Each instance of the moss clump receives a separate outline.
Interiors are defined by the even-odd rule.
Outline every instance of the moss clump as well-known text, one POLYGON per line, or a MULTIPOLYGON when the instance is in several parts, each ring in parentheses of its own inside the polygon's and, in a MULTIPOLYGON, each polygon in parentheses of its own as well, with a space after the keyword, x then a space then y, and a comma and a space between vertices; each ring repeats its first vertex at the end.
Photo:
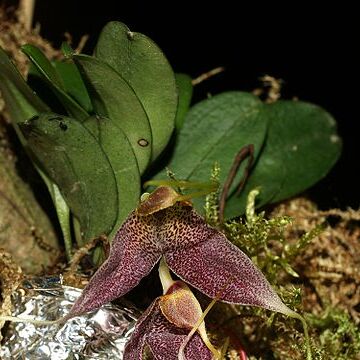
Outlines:
MULTIPOLYGON (((321 274, 317 271, 314 282, 314 272, 309 269, 309 263, 314 268, 316 263, 323 263, 323 256, 328 257, 323 251, 324 243, 332 245, 331 252, 336 251, 339 257, 343 256, 344 248, 337 245, 350 236, 349 245, 360 251, 360 242, 353 241, 355 235, 360 233, 358 219, 360 213, 353 210, 345 212, 334 210, 328 212, 320 212, 313 204, 306 200, 293 200, 278 206, 269 217, 263 212, 255 213, 255 202, 258 189, 249 195, 247 210, 244 217, 220 224, 218 214, 218 191, 207 195, 205 210, 206 218, 209 223, 222 229, 230 241, 243 250, 262 271, 287 305, 294 310, 303 314, 308 322, 314 359, 360 359, 360 331, 357 319, 356 301, 345 307, 333 298, 342 299, 344 295, 343 282, 338 278, 345 276, 351 283, 357 283, 356 271, 348 269, 349 264, 342 262, 342 270, 337 266, 338 277, 327 286, 334 292, 330 296, 324 289, 324 278, 328 279, 327 273, 321 274), (338 221, 330 226, 328 216, 338 216, 338 221), (317 291, 318 287, 321 282, 321 291, 317 291), (349 280, 350 272, 354 276, 349 280), (337 239, 334 243, 334 233, 337 239)), ((301 324, 296 320, 260 309, 218 303, 208 320, 216 337, 221 338, 230 337, 230 344, 227 359, 240 359, 241 352, 245 352, 250 359, 305 359, 304 337, 301 324)), ((211 180, 217 181, 219 168, 215 166, 211 180)), ((344 252, 351 259, 353 254, 344 252)), ((350 262, 355 268, 359 264, 350 262)))
POLYGON ((335 358, 339 360, 356 359, 360 359, 360 331, 359 327, 344 310, 328 307, 323 314, 316 316, 312 314, 307 314, 307 321, 319 334, 318 341, 320 345, 319 358, 326 359, 330 359, 335 358))

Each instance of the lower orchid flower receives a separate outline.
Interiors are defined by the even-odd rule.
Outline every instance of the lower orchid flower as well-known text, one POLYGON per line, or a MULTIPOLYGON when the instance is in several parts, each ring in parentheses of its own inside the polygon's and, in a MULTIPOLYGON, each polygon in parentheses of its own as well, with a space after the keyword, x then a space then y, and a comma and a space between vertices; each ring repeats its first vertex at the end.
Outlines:
POLYGON ((205 360, 218 359, 221 353, 216 350, 208 339, 203 319, 204 315, 199 303, 186 284, 181 281, 173 281, 163 259, 162 261, 159 270, 164 290, 164 295, 157 298, 143 314, 138 320, 134 331, 127 345, 126 343, 123 360, 142 360, 145 353, 157 360, 196 360, 200 359, 205 360), (195 330, 193 335, 190 330, 195 330))

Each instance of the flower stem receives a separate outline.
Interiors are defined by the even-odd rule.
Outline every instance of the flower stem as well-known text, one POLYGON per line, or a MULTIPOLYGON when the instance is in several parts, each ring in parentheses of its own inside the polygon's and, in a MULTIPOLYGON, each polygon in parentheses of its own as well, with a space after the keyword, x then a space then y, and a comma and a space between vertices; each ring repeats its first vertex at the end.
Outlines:
POLYGON ((287 314, 287 315, 293 318, 295 318, 301 321, 303 328, 305 340, 306 352, 306 360, 312 360, 312 354, 311 350, 310 339, 308 331, 308 326, 305 319, 299 314, 294 311, 292 311, 287 314))
POLYGON ((159 268, 159 275, 160 279, 163 289, 163 294, 166 294, 169 288, 174 284, 174 280, 172 278, 168 267, 165 261, 164 257, 162 257, 160 261, 159 268))
MULTIPOLYGON (((211 309, 214 305, 216 303, 217 299, 213 299, 207 307, 195 325, 189 333, 181 345, 179 350, 179 354, 178 359, 181 360, 185 360, 185 356, 184 354, 186 345, 187 345, 191 338, 194 334, 200 327, 203 323, 206 316, 211 309)), ((205 344, 212 353, 214 355, 214 359, 219 359, 221 358, 221 354, 211 343, 206 333, 205 328, 204 326, 202 330, 203 331, 199 331, 199 335, 200 335, 205 344)))

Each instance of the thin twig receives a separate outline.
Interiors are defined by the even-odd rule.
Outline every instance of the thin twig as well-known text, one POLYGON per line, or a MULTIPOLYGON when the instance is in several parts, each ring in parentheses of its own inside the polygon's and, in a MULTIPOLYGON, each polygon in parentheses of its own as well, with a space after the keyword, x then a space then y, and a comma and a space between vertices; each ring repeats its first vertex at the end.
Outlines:
POLYGON ((350 221, 351 220, 360 221, 360 210, 356 210, 351 208, 348 208, 348 209, 344 211, 339 209, 331 209, 322 211, 318 211, 317 210, 315 214, 310 214, 305 217, 312 218, 310 217, 328 216, 337 216, 343 219, 344 220, 350 221))
POLYGON ((35 0, 20 0, 19 3, 19 8, 20 18, 23 23, 26 30, 30 31, 32 27, 33 18, 35 5, 35 0))
POLYGON ((83 35, 80 40, 75 50, 75 53, 81 53, 85 46, 89 38, 89 35, 85 34, 87 35, 83 35))
POLYGON ((219 202, 219 220, 222 224, 224 220, 224 213, 226 201, 231 186, 237 173, 240 166, 248 156, 248 162, 244 170, 243 176, 237 188, 236 192, 236 196, 238 196, 244 187, 249 175, 250 169, 253 163, 254 157, 254 144, 250 144, 243 147, 238 153, 235 157, 233 163, 223 187, 219 202))
POLYGON ((264 96, 265 98, 265 102, 268 103, 273 103, 279 100, 281 96, 281 91, 284 81, 281 79, 277 79, 271 76, 267 75, 263 76, 258 79, 262 82, 262 86, 263 87, 254 89, 253 94, 257 96, 264 96))
POLYGON ((193 86, 197 85, 206 80, 224 71, 226 69, 223 67, 218 67, 216 68, 211 70, 207 72, 202 74, 196 78, 192 80, 192 84, 193 86))
POLYGON ((87 255, 90 251, 92 249, 99 243, 102 243, 106 245, 108 240, 106 236, 105 235, 101 235, 101 236, 95 238, 86 243, 83 247, 79 248, 73 255, 71 260, 69 270, 68 268, 68 273, 75 273, 76 269, 80 262, 83 257, 87 255))

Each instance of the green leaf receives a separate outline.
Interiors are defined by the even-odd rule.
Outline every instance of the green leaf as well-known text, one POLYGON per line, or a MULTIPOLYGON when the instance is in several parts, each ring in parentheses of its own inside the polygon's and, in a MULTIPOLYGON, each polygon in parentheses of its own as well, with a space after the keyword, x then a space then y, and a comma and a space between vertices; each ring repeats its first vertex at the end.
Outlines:
POLYGON ((107 156, 114 172, 116 180, 119 197, 119 202, 118 217, 112 233, 109 236, 110 239, 120 227, 125 219, 137 206, 139 201, 141 185, 140 176, 136 158, 129 141, 121 129, 117 127, 112 119, 94 116, 87 119, 83 124, 96 138, 107 156))
MULTIPOLYGON (((22 133, 18 128, 17 124, 38 115, 41 112, 45 112, 49 111, 48 107, 42 102, 26 83, 25 81, 2 49, 0 47, 0 89, 4 98, 16 131, 22 144, 26 147, 26 141, 22 133)), ((64 237, 65 244, 67 250, 69 247, 69 242, 71 245, 71 238, 70 231, 66 217, 66 204, 62 202, 59 196, 60 194, 56 192, 57 187, 41 170, 36 164, 34 165, 44 181, 54 202, 58 215, 60 224, 64 237)))
POLYGON ((257 208, 269 202, 274 203, 300 193, 314 184, 326 175, 339 157, 341 150, 341 141, 336 132, 336 123, 333 117, 319 106, 299 101, 280 101, 266 106, 266 114, 270 121, 267 140, 258 161, 249 178, 240 199, 231 196, 227 203, 225 215, 229 218, 237 215, 243 211, 247 195, 251 189, 260 186, 261 190, 257 204, 257 208))
POLYGON ((16 124, 24 121, 36 115, 40 112, 49 111, 49 109, 26 83, 3 49, 0 46, 0 89, 16 131, 17 129, 16 124))
POLYGON ((69 43, 65 42, 64 41, 61 45, 61 50, 65 58, 70 58, 75 54, 75 50, 73 49, 72 48, 69 43))
MULTIPOLYGON (((228 92, 213 97, 197 104, 191 108, 186 117, 184 125, 179 134, 172 158, 168 166, 175 174, 176 178, 188 180, 205 182, 209 180, 214 163, 218 162, 221 170, 220 179, 220 184, 224 183, 234 159, 240 149, 249 144, 253 144, 255 149, 254 157, 257 158, 265 137, 267 126, 267 120, 262 113, 263 105, 257 97, 249 93, 237 92, 228 92)), ((241 166, 232 188, 240 182, 244 166, 241 166)), ((203 200, 196 200, 195 204, 199 210, 203 210, 203 200)), ((156 178, 166 178, 166 174, 163 170, 156 178)))
POLYGON ((70 210, 57 185, 47 176, 34 159, 34 155, 30 150, 28 152, 33 161, 34 165, 40 176, 46 185, 54 205, 57 215, 59 223, 63 236, 64 243, 65 247, 66 256, 69 262, 71 260, 72 252, 72 240, 70 224, 70 210))
MULTIPOLYGON (((26 146, 26 141, 21 131, 19 131, 17 124, 38 115, 41 112, 45 112, 49 111, 48 107, 41 101, 26 83, 15 67, 11 62, 3 50, 0 47, 0 89, 5 100, 13 122, 14 127, 23 145, 26 146)), ((61 201, 59 192, 56 193, 57 187, 41 170, 35 163, 35 166, 46 185, 55 205, 59 219, 60 224, 64 237, 66 248, 68 250, 71 243, 71 238, 69 224, 66 218, 69 214, 66 215, 66 209, 67 205, 61 201)), ((67 251, 68 256, 71 251, 67 251)))
POLYGON ((57 185, 52 182, 52 197, 55 207, 57 215, 62 232, 64 240, 65 249, 67 260, 70 261, 72 256, 72 241, 70 223, 70 210, 57 185))
POLYGON ((174 128, 174 123, 177 106, 177 94, 175 80, 173 71, 166 58, 157 45, 150 39, 141 33, 131 32, 127 26, 119 22, 109 22, 102 31, 95 49, 95 56, 108 64, 116 70, 132 87, 142 103, 149 118, 153 136, 153 148, 152 159, 156 158, 166 146, 174 128))
POLYGON ((298 101, 280 101, 269 106, 271 126, 270 131, 278 134, 280 143, 271 145, 282 149, 282 156, 284 160, 286 175, 283 186, 280 191, 271 201, 276 202, 294 195, 303 191, 318 181, 325 176, 336 162, 340 155, 341 151, 341 140, 337 133, 336 125, 336 121, 330 114, 320 107, 312 104, 298 101))
POLYGON ((152 137, 151 130, 147 115, 134 91, 122 77, 113 69, 105 63, 93 57, 82 55, 72 57, 79 68, 81 74, 88 89, 94 110, 98 115, 107 117, 113 120, 115 125, 121 129, 129 139, 137 160, 140 172, 143 173, 150 161, 151 157, 151 151, 152 137))
POLYGON ((186 74, 178 73, 175 76, 178 92, 178 106, 175 121, 175 127, 178 132, 182 128, 185 117, 189 109, 193 93, 193 89, 192 80, 190 76, 186 74))
POLYGON ((26 44, 21 47, 22 52, 27 55, 31 62, 46 79, 61 89, 65 89, 62 82, 61 79, 54 68, 51 63, 43 53, 40 49, 35 46, 30 44, 26 44))
POLYGON ((93 110, 90 98, 87 91, 86 87, 82 79, 78 69, 74 63, 70 60, 66 61, 54 61, 53 65, 61 78, 63 83, 65 92, 73 98, 87 113, 91 113, 93 110))
POLYGON ((109 234, 115 223, 118 213, 118 193, 114 173, 108 160, 97 141, 81 123, 71 118, 60 116, 56 114, 43 114, 20 125, 25 137, 32 152, 36 157, 41 167, 49 177, 59 188, 61 193, 74 216, 79 220, 84 241, 86 241, 102 234, 109 234))
POLYGON ((42 52, 43 51, 32 45, 29 44, 22 46, 21 50, 25 53, 41 75, 43 80, 47 83, 50 88, 66 109, 70 116, 77 118, 75 119, 83 120, 89 116, 87 112, 74 100, 65 92, 65 88, 61 78, 54 67, 51 63, 42 52))

